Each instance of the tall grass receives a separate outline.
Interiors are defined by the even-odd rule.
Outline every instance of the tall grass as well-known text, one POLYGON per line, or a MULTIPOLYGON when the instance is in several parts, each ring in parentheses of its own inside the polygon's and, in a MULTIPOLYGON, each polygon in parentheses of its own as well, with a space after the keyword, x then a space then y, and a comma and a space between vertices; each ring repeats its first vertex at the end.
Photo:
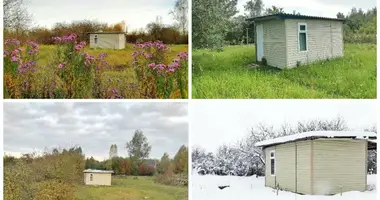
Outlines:
MULTIPOLYGON (((85 48, 85 42, 78 42, 76 33, 66 36, 54 38, 56 45, 40 47, 37 43, 31 41, 26 44, 22 44, 16 40, 9 39, 5 41, 4 52, 4 98, 54 98, 58 99, 69 98, 133 98, 137 99, 148 98, 187 98, 187 53, 178 51, 188 49, 180 47, 171 48, 161 42, 150 42, 134 45, 134 49, 140 57, 133 56, 131 51, 114 51, 92 50, 85 48), (165 46, 164 50, 149 52, 160 45, 165 46), (161 66, 159 68, 148 67, 153 63, 161 66), (148 87, 155 88, 154 92, 146 91, 148 87), (145 46, 141 50, 135 47, 145 46), (150 60, 157 57, 161 60, 150 60), (138 59, 141 65, 136 65, 138 59), (150 74, 156 72, 154 77, 150 74), (146 77, 150 78, 147 83, 146 77), (152 58, 147 57, 148 53, 152 58), (166 69, 158 72, 162 68, 166 69)), ((132 49, 132 45, 126 48, 132 49)))
POLYGON ((344 57, 335 59, 328 61, 322 61, 292 69, 284 70, 268 67, 250 68, 249 64, 255 62, 255 50, 254 46, 227 46, 223 52, 212 52, 205 50, 193 51, 193 82, 192 90, 193 98, 272 98, 276 99, 287 98, 376 98, 376 45, 370 44, 345 44, 344 57))

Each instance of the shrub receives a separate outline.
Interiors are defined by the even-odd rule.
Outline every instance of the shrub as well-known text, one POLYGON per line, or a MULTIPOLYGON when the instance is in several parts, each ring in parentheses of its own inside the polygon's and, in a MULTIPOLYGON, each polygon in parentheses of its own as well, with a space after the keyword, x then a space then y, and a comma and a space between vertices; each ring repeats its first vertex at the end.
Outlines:
POLYGON ((138 171, 140 176, 153 176, 155 172, 155 168, 154 168, 143 163, 143 165, 142 163, 139 167, 139 170, 138 171))
POLYGON ((50 181, 46 181, 40 182, 37 186, 37 191, 34 200, 50 200, 54 199, 67 200, 74 200, 75 198, 74 186, 69 184, 58 182, 54 180, 48 180, 50 181))
POLYGON ((264 57, 263 56, 261 63, 263 64, 261 65, 267 66, 267 59, 264 57))

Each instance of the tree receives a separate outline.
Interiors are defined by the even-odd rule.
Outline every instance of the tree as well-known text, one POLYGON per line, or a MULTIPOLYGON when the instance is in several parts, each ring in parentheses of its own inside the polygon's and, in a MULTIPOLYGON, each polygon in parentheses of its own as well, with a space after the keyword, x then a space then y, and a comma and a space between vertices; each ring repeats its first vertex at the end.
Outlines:
POLYGON ((182 145, 179 149, 178 151, 174 157, 174 171, 176 174, 181 173, 187 173, 188 169, 188 148, 184 145, 182 145))
POLYGON ((4 24, 4 28, 8 31, 14 32, 16 36, 17 37, 18 37, 28 29, 31 23, 31 16, 28 12, 24 5, 24 0, 4 0, 3 5, 4 15, 3 19, 4 24))
POLYGON ((337 18, 340 19, 344 19, 345 17, 345 15, 343 13, 339 12, 337 14, 337 18))
POLYGON ((109 159, 111 159, 118 156, 117 147, 117 145, 116 144, 112 144, 109 151, 109 159))
POLYGON ((285 13, 283 8, 274 6, 267 8, 265 12, 267 14, 265 15, 270 15, 282 13, 285 13))
POLYGON ((126 148, 128 152, 130 157, 135 159, 140 160, 146 158, 148 158, 149 155, 151 150, 151 145, 149 145, 147 138, 146 138, 141 130, 136 130, 132 139, 132 140, 126 143, 126 148))
POLYGON ((188 14, 188 1, 186 0, 176 0, 174 8, 170 13, 177 22, 178 25, 183 35, 185 35, 187 34, 188 14))
POLYGON ((237 13, 237 0, 192 0, 192 34, 193 48, 207 48, 211 49, 222 50, 224 43, 225 36, 226 36, 230 18, 237 13))
POLYGON ((264 5, 262 0, 251 0, 247 2, 246 3, 244 6, 244 10, 249 13, 246 15, 251 18, 254 17, 262 16, 264 9, 264 5))
POLYGON ((157 171, 157 172, 161 174, 165 172, 168 168, 171 163, 171 161, 168 154, 167 153, 163 153, 165 154, 161 157, 161 159, 158 164, 157 171))

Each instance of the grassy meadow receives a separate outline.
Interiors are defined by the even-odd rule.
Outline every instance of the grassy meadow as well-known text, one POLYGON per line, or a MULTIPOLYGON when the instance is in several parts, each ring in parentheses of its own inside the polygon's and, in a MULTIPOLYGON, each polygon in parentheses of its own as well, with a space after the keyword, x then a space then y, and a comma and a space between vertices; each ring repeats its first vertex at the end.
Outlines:
POLYGON ((108 187, 84 186, 78 186, 75 195, 75 199, 80 200, 125 200, 125 199, 132 200, 140 200, 144 199, 155 200, 187 200, 187 187, 181 187, 169 186, 161 184, 154 183, 154 177, 144 177, 140 176, 135 179, 131 176, 127 176, 125 177, 113 177, 112 186, 108 187))
POLYGON ((345 44, 344 57, 335 59, 328 61, 322 61, 292 69, 280 70, 275 68, 269 67, 250 68, 249 65, 255 61, 255 48, 253 45, 235 46, 228 46, 221 52, 211 52, 208 50, 194 50, 192 56, 193 56, 192 93, 193 98, 208 98, 206 99, 218 98, 222 99, 229 98, 237 98, 241 99, 250 98, 271 98, 275 99, 290 98, 376 98, 376 45, 372 44, 345 44))

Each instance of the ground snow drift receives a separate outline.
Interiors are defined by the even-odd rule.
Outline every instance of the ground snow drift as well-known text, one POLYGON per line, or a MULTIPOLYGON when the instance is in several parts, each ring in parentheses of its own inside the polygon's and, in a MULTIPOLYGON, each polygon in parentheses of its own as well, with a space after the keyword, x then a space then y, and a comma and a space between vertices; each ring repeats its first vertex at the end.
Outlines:
MULTIPOLYGON (((279 195, 277 196, 275 191, 270 188, 264 187, 264 177, 256 178, 255 176, 249 177, 220 176, 206 175, 208 176, 193 175, 191 180, 192 184, 192 199, 197 200, 251 200, 255 199, 262 200, 270 200, 274 199, 283 200, 351 200, 376 200, 376 191, 360 192, 355 191, 343 193, 343 195, 327 196, 305 195, 300 195, 289 192, 279 191, 279 195), (231 186, 221 190, 217 187, 223 185, 229 185, 231 186)), ((368 175, 368 184, 376 185, 376 175, 368 175)))

